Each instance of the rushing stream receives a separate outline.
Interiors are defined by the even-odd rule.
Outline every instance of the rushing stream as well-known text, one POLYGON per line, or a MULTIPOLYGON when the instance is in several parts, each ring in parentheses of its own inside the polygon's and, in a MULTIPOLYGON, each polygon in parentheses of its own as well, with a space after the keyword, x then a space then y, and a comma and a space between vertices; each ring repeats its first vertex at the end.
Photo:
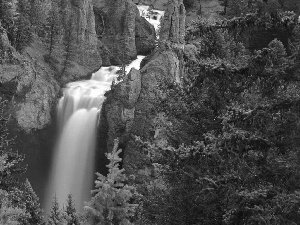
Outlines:
MULTIPOLYGON (((83 202, 90 200, 90 191, 93 187, 94 172, 94 165, 96 138, 96 133, 98 114, 101 109, 105 92, 109 90, 113 79, 117 76, 117 72, 120 67, 113 66, 109 67, 102 67, 100 70, 93 74, 91 80, 86 80, 74 82, 67 84, 63 91, 63 96, 59 101, 58 108, 57 106, 59 134, 54 153, 50 175, 48 180, 47 193, 44 209, 49 212, 53 198, 56 194, 58 201, 61 206, 65 204, 68 194, 72 192, 76 205, 77 209, 82 210, 83 202)), ((132 67, 139 69, 141 60, 145 57, 139 55, 126 69, 127 74, 132 67)), ((139 7, 141 14, 147 15, 147 6, 139 7)), ((158 28, 156 16, 154 19, 148 16, 148 22, 155 21, 155 27, 158 28)), ((161 11, 160 17, 164 14, 161 11)))

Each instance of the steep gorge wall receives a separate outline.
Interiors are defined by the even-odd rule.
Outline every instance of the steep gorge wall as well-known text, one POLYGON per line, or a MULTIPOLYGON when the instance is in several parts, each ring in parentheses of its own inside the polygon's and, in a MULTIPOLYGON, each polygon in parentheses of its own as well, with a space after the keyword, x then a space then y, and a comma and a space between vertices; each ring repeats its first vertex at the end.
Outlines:
MULTIPOLYGON (((40 197, 42 198, 46 183, 47 172, 50 166, 52 153, 56 136, 55 115, 57 102, 61 94, 61 89, 65 83, 76 80, 85 78, 94 71, 100 68, 102 63, 100 44, 96 34, 95 23, 92 1, 88 0, 77 1, 73 0, 58 0, 59 11, 60 15, 60 23, 62 26, 61 35, 55 43, 55 47, 51 57, 47 57, 49 54, 48 45, 44 39, 34 35, 33 42, 20 53, 12 47, 5 30, 0 26, 0 97, 9 101, 5 110, 6 116, 11 115, 11 119, 8 125, 9 129, 10 137, 16 137, 15 144, 10 148, 26 155, 25 162, 28 166, 26 178, 27 176, 40 197), (62 38, 69 27, 71 29, 72 45, 74 47, 72 53, 72 58, 68 60, 66 70, 62 73, 65 62, 65 48, 62 38)), ((50 0, 45 0, 43 3, 45 7, 45 12, 50 9, 50 0)))
POLYGON ((155 110, 156 104, 164 98, 164 94, 158 87, 162 84, 171 84, 175 82, 179 82, 182 75, 182 61, 180 53, 184 47, 185 19, 185 11, 182 0, 173 0, 169 2, 169 7, 165 15, 165 21, 162 25, 162 29, 165 33, 161 34, 163 38, 158 46, 151 55, 144 60, 144 65, 139 72, 133 68, 125 79, 107 94, 107 99, 102 108, 102 117, 99 119, 106 124, 105 130, 100 130, 100 135, 105 136, 102 132, 106 133, 107 140, 105 146, 100 146, 100 151, 112 151, 113 141, 116 137, 120 139, 120 146, 124 151, 124 159, 123 166, 129 174, 142 175, 150 168, 147 164, 145 155, 139 147, 135 145, 133 138, 134 135, 140 136, 142 139, 153 140, 155 133, 154 120, 156 116, 155 110))
MULTIPOLYGON (((1 57, 0 76, 2 85, 1 92, 7 96, 14 97, 18 102, 15 117, 20 128, 29 132, 33 129, 40 129, 51 123, 51 112, 56 103, 58 93, 63 85, 68 82, 84 78, 89 74, 101 67, 102 63, 99 47, 100 43, 97 37, 95 26, 95 17, 93 9, 92 0, 61 0, 59 3, 60 23, 63 24, 61 34, 63 36, 69 28, 71 34, 72 56, 68 61, 66 70, 64 72, 62 67, 66 64, 65 59, 66 53, 61 39, 59 43, 55 42, 55 47, 51 59, 44 57, 49 54, 45 40, 34 35, 33 42, 21 53, 17 52, 11 45, 4 29, 0 29, 1 33, 1 57)), ((45 2, 45 7, 49 7, 50 4, 45 2)))
POLYGON ((102 43, 97 39, 95 18, 92 0, 60 0, 59 6, 61 25, 62 23, 62 36, 69 36, 68 40, 61 40, 54 52, 53 57, 54 55, 55 60, 49 60, 49 62, 61 79, 62 84, 72 81, 85 78, 90 74, 100 68, 102 64, 101 49, 102 43), (70 54, 67 60, 66 55, 67 53, 65 52, 68 47, 70 54))
POLYGON ((103 57, 104 65, 120 65, 123 61, 128 62, 136 58, 138 54, 149 54, 155 47, 155 29, 147 20, 139 15, 139 12, 135 4, 130 0, 117 0, 113 1, 109 0, 94 0, 93 3, 96 16, 97 37, 103 42, 103 57))

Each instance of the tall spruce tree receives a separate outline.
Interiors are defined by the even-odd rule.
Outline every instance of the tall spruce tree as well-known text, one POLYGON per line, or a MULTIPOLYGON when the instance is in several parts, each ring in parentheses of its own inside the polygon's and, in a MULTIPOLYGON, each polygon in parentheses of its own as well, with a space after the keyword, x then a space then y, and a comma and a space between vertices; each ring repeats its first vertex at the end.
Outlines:
POLYGON ((26 46, 30 45, 33 40, 33 33, 32 26, 29 19, 30 17, 30 4, 27 0, 17 1, 17 15, 15 23, 14 35, 14 40, 12 44, 16 49, 18 51, 22 51, 26 46))
POLYGON ((0 20, 2 24, 2 26, 6 29, 13 25, 14 18, 15 12, 13 5, 12 0, 0 0, 0 20))
POLYGON ((16 14, 16 8, 12 0, 0 0, 0 18, 1 24, 6 31, 9 39, 12 44, 14 39, 14 34, 16 14))
POLYGON ((25 204, 25 211, 27 215, 26 216, 24 219, 23 224, 34 225, 38 225, 43 223, 44 221, 44 219, 42 215, 43 212, 41 208, 40 207, 39 199, 35 193, 28 179, 27 178, 24 184, 24 189, 22 195, 21 201, 25 204))
POLYGON ((50 57, 58 41, 58 38, 61 32, 61 23, 60 19, 59 10, 57 3, 54 1, 52 1, 51 4, 51 9, 48 16, 46 20, 46 40, 49 46, 48 49, 50 57))
POLYGON ((68 194, 67 203, 65 210, 66 219, 65 217, 65 219, 67 223, 67 225, 80 225, 78 217, 76 213, 75 202, 74 204, 73 196, 72 194, 68 194))
POLYGON ((0 224, 7 225, 20 224, 19 222, 22 217, 26 215, 24 210, 20 208, 14 206, 10 198, 10 194, 7 192, 0 189, 0 224))
POLYGON ((124 173, 124 169, 120 169, 119 165, 122 160, 119 156, 122 150, 117 150, 118 146, 118 140, 115 140, 114 147, 112 152, 107 154, 107 157, 110 162, 107 166, 109 170, 109 172, 107 176, 97 173, 98 179, 95 181, 96 185, 96 189, 92 191, 94 195, 91 200, 85 207, 87 217, 90 224, 113 225, 124 224, 131 225, 130 219, 134 216, 137 205, 130 203, 136 193, 135 187, 125 184, 127 178, 124 173))
POLYGON ((15 186, 18 186, 18 179, 14 176, 16 175, 24 173, 26 169, 20 164, 24 161, 24 156, 15 152, 11 150, 11 145, 13 145, 13 139, 9 138, 9 135, 7 126, 10 116, 5 114, 7 102, 0 98, 0 158, 1 164, 0 162, 1 167, 0 174, 0 189, 7 191, 11 191, 15 186))
POLYGON ((9 120, 9 115, 6 114, 6 110, 7 102, 0 97, 0 224, 17 224, 17 220, 18 221, 22 220, 26 214, 24 205, 18 197, 22 192, 19 188, 20 184, 18 179, 14 176, 25 172, 25 168, 19 165, 23 162, 24 157, 21 155, 12 151, 11 146, 13 143, 13 139, 9 138, 7 124, 9 120))
POLYGON ((48 225, 60 225, 62 222, 62 213, 59 207, 59 205, 58 200, 56 194, 53 198, 52 205, 49 217, 48 218, 48 225))
POLYGON ((74 57, 76 53, 76 49, 75 45, 76 43, 76 39, 74 36, 74 26, 73 15, 71 12, 70 14, 67 18, 67 20, 66 24, 64 28, 64 33, 63 42, 65 50, 64 59, 64 63, 63 68, 61 74, 64 74, 68 68, 70 64, 70 62, 74 57))

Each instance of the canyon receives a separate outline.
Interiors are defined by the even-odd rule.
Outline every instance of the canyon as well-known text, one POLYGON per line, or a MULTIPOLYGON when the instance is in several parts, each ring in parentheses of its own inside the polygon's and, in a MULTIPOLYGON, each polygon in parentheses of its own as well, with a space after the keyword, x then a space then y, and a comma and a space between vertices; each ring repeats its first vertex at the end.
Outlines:
POLYGON ((97 162, 96 170, 101 172, 105 171, 104 153, 111 151, 113 139, 117 138, 121 140, 120 145, 124 151, 124 167, 128 173, 137 173, 133 168, 138 167, 143 158, 133 163, 140 151, 130 146, 130 134, 151 135, 151 102, 156 100, 155 86, 160 82, 179 82, 181 75, 181 59, 177 49, 183 50, 185 9, 181 0, 175 0, 166 9, 166 18, 161 27, 161 41, 157 42, 154 28, 145 18, 141 17, 138 9, 134 3, 129 0, 105 1, 76 1, 62 0, 60 6, 63 33, 71 26, 72 41, 77 44, 72 57, 65 65, 64 58, 65 52, 56 50, 49 58, 44 42, 38 37, 34 37, 34 42, 21 53, 17 52, 9 43, 5 30, 1 30, 1 38, 0 42, 6 56, 0 68, 1 92, 2 98, 9 101, 6 112, 12 115, 9 125, 9 131, 12 137, 16 137, 14 148, 26 155, 27 173, 31 183, 43 202, 47 183, 47 178, 51 173, 50 166, 53 162, 55 142, 58 137, 56 107, 59 98, 62 94, 62 89, 67 83, 88 78, 102 66, 120 65, 124 62, 128 63, 137 58, 137 54, 148 55, 143 61, 141 71, 133 69, 114 88, 105 94, 106 98, 98 118, 97 139, 97 149, 95 157, 97 162), (142 122, 143 126, 137 126, 142 122))

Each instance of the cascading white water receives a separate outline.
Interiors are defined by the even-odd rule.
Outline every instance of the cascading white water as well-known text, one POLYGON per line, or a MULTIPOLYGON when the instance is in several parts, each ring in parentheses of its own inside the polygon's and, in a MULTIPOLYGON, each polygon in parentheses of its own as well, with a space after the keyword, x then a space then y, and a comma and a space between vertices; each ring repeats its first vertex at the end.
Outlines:
MULTIPOLYGON (((98 116, 98 112, 101 110, 102 104, 105 98, 104 93, 109 90, 113 79, 117 76, 118 67, 113 66, 109 67, 102 67, 100 70, 93 74, 91 80, 78 81, 67 84, 63 91, 63 97, 59 100, 58 109, 59 137, 55 148, 52 166, 47 187, 47 191, 44 208, 49 213, 54 195, 56 196, 60 205, 65 204, 68 194, 72 193, 76 204, 76 208, 81 211, 84 201, 90 200, 90 191, 93 185, 94 163, 96 136, 96 129, 98 116)), ((139 69, 140 63, 145 56, 138 56, 130 65, 126 67, 126 74, 133 68, 139 69)), ((148 21, 158 23, 155 19, 148 17, 148 21)), ((158 19, 164 14, 160 11, 158 19)), ((141 10, 143 6, 137 6, 141 10)))
MULTIPOLYGON (((59 101, 57 112, 59 123, 59 137, 56 145, 48 187, 45 207, 48 212, 50 209, 54 194, 56 195, 60 205, 65 204, 68 194, 72 193, 78 209, 82 209, 84 201, 89 200, 93 182, 95 149, 96 139, 97 114, 101 110, 102 104, 105 98, 104 95, 110 88, 112 80, 117 76, 118 67, 112 66, 110 67, 102 67, 100 70, 93 74, 91 80, 78 81, 67 84, 63 91, 63 96, 59 101)), ((140 62, 145 56, 138 56, 126 69, 127 73, 132 67, 139 69, 140 62)))

